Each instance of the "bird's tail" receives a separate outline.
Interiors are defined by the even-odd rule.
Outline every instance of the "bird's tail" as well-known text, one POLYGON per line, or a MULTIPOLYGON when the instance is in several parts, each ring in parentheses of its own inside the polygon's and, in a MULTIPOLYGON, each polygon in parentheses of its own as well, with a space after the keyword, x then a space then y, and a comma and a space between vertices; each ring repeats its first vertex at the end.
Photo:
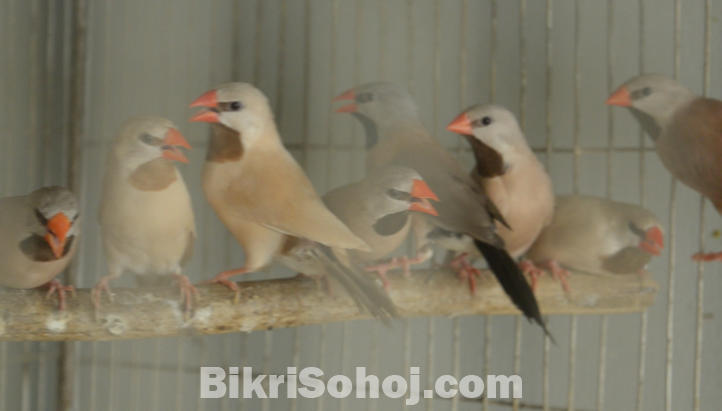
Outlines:
POLYGON ((540 325, 553 342, 555 341, 542 319, 540 310, 535 296, 529 284, 517 264, 505 250, 489 245, 478 240, 474 240, 477 249, 481 252, 498 281, 506 293, 515 305, 530 321, 532 320, 540 325))
POLYGON ((325 268, 326 274, 341 284, 347 291, 361 311, 367 311, 386 325, 390 325, 390 320, 395 317, 399 316, 395 305, 386 292, 373 281, 372 277, 354 267, 347 266, 340 262, 331 249, 325 246, 320 246, 320 252, 313 253, 321 262, 325 268))

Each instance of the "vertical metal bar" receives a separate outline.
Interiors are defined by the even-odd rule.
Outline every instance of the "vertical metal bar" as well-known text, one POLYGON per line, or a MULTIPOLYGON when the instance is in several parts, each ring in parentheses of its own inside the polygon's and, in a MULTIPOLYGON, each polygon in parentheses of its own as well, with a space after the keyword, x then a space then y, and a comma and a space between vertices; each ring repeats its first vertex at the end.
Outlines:
MULTIPOLYGON (((496 86, 497 64, 497 41, 498 25, 497 18, 498 10, 497 0, 491 0, 491 16, 490 57, 491 66, 490 75, 490 99, 492 103, 496 103, 496 86)), ((484 345, 484 353, 483 376, 489 375, 491 358, 491 326, 492 316, 486 315, 485 320, 484 345)), ((487 396, 483 396, 482 407, 483 411, 489 411, 489 402, 487 396)))
MULTIPOLYGON (((648 311, 644 310, 641 315, 639 351, 639 361, 637 399, 637 411, 642 411, 644 407, 644 390, 646 374, 646 358, 647 344, 648 322, 648 311)), ((645 137, 644 132, 640 126, 639 131, 639 170, 640 180, 639 184, 640 196, 640 204, 643 208, 646 204, 645 173, 645 137)), ((639 66, 640 74, 645 73, 644 64, 644 56, 645 44, 644 27, 645 15, 644 0, 639 0, 639 66)))
MULTIPOLYGON (((462 0, 460 21, 461 32, 460 59, 460 107, 466 107, 467 101, 467 83, 468 79, 467 72, 467 64, 468 52, 467 48, 468 10, 468 0, 462 0)), ((459 382, 460 379, 460 363, 461 351, 460 318, 454 317, 452 324, 452 355, 453 359, 452 374, 459 382)), ((458 411, 460 398, 458 394, 452 397, 451 411, 458 411)), ((458 139, 457 148, 461 153, 462 139, 458 139)))
POLYGON ((0 373, 0 411, 6 411, 7 393, 7 372, 8 364, 7 360, 8 356, 7 354, 8 348, 9 343, 5 342, 0 343, 0 364, 2 364, 2 369, 0 373))
MULTIPOLYGON (((704 262, 700 261, 698 265, 697 282, 696 328, 695 354, 693 411, 699 411, 701 406, 702 353, 703 331, 704 287, 704 262)), ((705 28, 704 47, 703 92, 705 96, 709 95, 711 83, 711 35, 712 25, 711 0, 705 0, 705 28)), ((706 200, 704 196, 700 196, 700 211, 699 234, 700 251, 705 252, 706 227, 705 220, 705 214, 706 200)))
POLYGON ((183 409, 183 395, 185 392, 183 385, 183 375, 184 377, 183 368, 186 360, 183 353, 185 345, 186 339, 183 337, 176 337, 177 341, 176 363, 175 400, 175 409, 179 410, 183 409))
MULTIPOLYGON (((69 105, 70 109, 67 135, 69 152, 68 165, 68 188, 82 198, 81 190, 82 144, 84 133, 85 73, 87 38, 88 12, 88 0, 72 0, 71 6, 72 12, 72 31, 70 89, 69 105)), ((76 361, 75 354, 76 342, 63 342, 60 347, 58 384, 59 388, 58 409, 64 411, 73 409, 75 371, 76 361)), ((67 284, 75 284, 77 268, 77 258, 65 272, 64 278, 67 284)))
MULTIPOLYGON (((665 411, 672 411, 673 381, 673 356, 674 340, 675 274, 675 260, 676 246, 675 242, 676 230, 676 188, 677 184, 676 179, 672 177, 670 197, 669 232, 670 243, 669 262, 668 289, 667 332, 667 347, 665 381, 665 411)), ((675 38, 674 39, 674 78, 678 80, 680 72, 681 17, 681 0, 675 0, 674 27, 675 38)))
POLYGON ((30 391, 32 386, 30 374, 31 360, 31 342, 26 341, 22 343, 22 355, 21 390, 20 396, 21 400, 21 411, 29 411, 30 407, 31 393, 30 391))

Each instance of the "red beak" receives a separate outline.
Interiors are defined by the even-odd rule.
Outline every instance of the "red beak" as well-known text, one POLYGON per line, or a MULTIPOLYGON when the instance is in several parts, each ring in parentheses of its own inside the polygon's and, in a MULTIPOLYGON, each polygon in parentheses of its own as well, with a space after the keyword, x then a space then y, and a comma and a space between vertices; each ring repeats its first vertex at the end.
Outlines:
POLYGON ((210 107, 212 108, 218 105, 217 95, 217 91, 215 89, 207 92, 203 94, 194 101, 193 101, 189 107, 210 107))
POLYGON ((189 163, 189 161, 177 146, 183 147, 189 149, 193 149, 190 145, 177 129, 171 127, 169 128, 163 141, 164 146, 161 157, 168 160, 177 161, 184 163, 189 163))
POLYGON ((473 130, 471 124, 471 122, 466 113, 462 113, 454 119, 447 127, 447 130, 463 135, 473 135, 473 130))
POLYGON ((632 106, 632 102, 629 91, 626 86, 621 86, 607 99, 606 104, 609 105, 613 105, 625 107, 629 107, 632 106))
POLYGON ((659 227, 655 226, 648 230, 645 234, 645 239, 638 245, 642 250, 650 254, 657 256, 661 254, 661 251, 664 247, 664 238, 662 230, 659 227))
POLYGON ((431 204, 428 199, 439 201, 438 197, 433 192, 425 182, 421 180, 414 179, 412 189, 410 194, 412 197, 420 200, 411 203, 408 209, 410 211, 415 211, 437 216, 439 215, 435 208, 431 204))
MULTIPOLYGON (((349 89, 333 99, 333 102, 345 100, 350 100, 355 101, 356 95, 354 89, 349 89)), ((358 108, 354 102, 343 106, 335 110, 336 113, 354 113, 358 112, 358 108)))
POLYGON ((48 231, 44 238, 51 248, 57 259, 62 258, 65 246, 67 233, 71 227, 71 223, 64 213, 59 213, 48 220, 46 227, 48 231))

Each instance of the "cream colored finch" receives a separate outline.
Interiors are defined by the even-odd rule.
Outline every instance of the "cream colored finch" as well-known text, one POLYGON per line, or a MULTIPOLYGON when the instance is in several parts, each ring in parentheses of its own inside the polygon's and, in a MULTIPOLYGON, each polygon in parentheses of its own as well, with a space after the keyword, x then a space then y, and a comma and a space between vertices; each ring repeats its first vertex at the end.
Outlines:
MULTIPOLYGON (((631 79, 618 88, 607 100, 607 104, 629 108, 644 130, 652 139, 660 159, 673 176, 686 185, 699 192, 713 203, 718 212, 722 214, 722 101, 696 95, 679 82, 659 74, 645 74, 631 79)), ((698 253, 692 257, 696 260, 722 260, 722 252, 706 254, 698 253)))
POLYGON ((44 286, 49 288, 47 296, 58 293, 60 311, 65 308, 65 291, 75 292, 73 286, 63 286, 55 277, 65 269, 77 251, 80 232, 80 221, 77 200, 74 194, 67 189, 59 187, 45 187, 26 195, 0 199, 0 286, 23 289, 44 286))
POLYGON ((188 163, 186 158, 178 147, 190 148, 189 144, 170 121, 164 118, 152 116, 137 116, 126 121, 112 142, 105 169, 100 207, 100 222, 104 247, 110 275, 103 277, 94 288, 92 294, 94 305, 98 307, 103 289, 111 297, 108 281, 118 277, 126 270, 141 275, 170 275, 178 281, 185 303, 186 311, 191 310, 192 296, 198 292, 181 273, 183 265, 192 257, 195 234, 194 216, 188 191, 182 176, 174 165, 174 161, 188 163))
MULTIPOLYGON (((664 245, 664 235, 662 225, 650 211, 635 205, 615 202, 597 197, 578 195, 557 196, 554 219, 544 230, 526 255, 534 264, 550 270, 554 276, 562 282, 566 291, 570 290, 564 278, 569 275, 567 268, 593 274, 627 274, 640 272, 654 256, 660 255, 664 245)), ((533 285, 541 272, 533 268, 533 285)))
MULTIPOLYGON (((470 144, 476 158, 476 165, 471 174, 472 178, 479 184, 504 217, 511 229, 497 222, 498 233, 504 241, 507 252, 514 258, 519 258, 528 250, 544 228, 551 222, 553 216, 554 198, 552 183, 544 167, 531 150, 513 114, 503 107, 495 105, 475 105, 464 111, 448 125, 447 129, 464 136, 470 144)), ((468 240, 466 249, 458 250, 475 257, 480 256, 473 244, 468 240)))
MULTIPOLYGON (((289 237, 308 240, 333 249, 336 255, 343 254, 343 250, 369 250, 369 246, 354 234, 334 215, 325 206, 301 168, 282 144, 267 98, 261 91, 247 83, 228 83, 206 92, 190 105, 210 108, 192 117, 190 121, 203 121, 211 123, 212 131, 203 172, 202 184, 207 199, 221 220, 245 250, 246 260, 243 268, 222 272, 209 282, 224 284, 233 290, 239 299, 239 287, 229 277, 255 271, 269 264, 289 237)), ((373 284, 366 276, 332 270, 347 287, 354 298, 378 317, 393 312, 393 305, 384 292, 373 284), (380 313, 379 306, 369 301, 374 301, 382 305, 380 313), (366 294, 359 301, 360 293, 366 294)))

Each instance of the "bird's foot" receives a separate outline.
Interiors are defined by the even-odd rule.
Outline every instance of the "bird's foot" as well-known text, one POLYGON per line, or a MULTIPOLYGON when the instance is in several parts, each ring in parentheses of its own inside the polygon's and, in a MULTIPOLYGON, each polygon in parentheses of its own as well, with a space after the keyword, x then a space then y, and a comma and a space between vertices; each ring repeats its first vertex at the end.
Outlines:
POLYGON ((107 295, 110 302, 113 303, 113 297, 109 285, 109 281, 117 278, 118 276, 112 274, 101 278, 94 288, 91 291, 91 300, 97 315, 103 291, 105 291, 107 295))
POLYGON ((476 295, 476 278, 482 278, 482 271, 472 266, 468 259, 468 253, 462 253, 451 261, 449 266, 457 272, 462 280, 468 280, 472 295, 476 295))
POLYGON ((700 262, 718 261, 722 261, 722 252, 712 253, 704 253, 698 252, 692 256, 692 260, 700 262))
POLYGON ((395 257, 388 262, 378 264, 371 266, 367 266, 363 268, 364 271, 376 273, 382 282, 384 290, 388 292, 390 288, 390 283, 387 277, 386 272, 391 268, 395 268, 394 261, 395 257))
POLYGON ((567 280, 572 274, 570 271, 563 268, 554 260, 550 260, 541 264, 550 271, 554 279, 560 282, 564 290, 567 294, 571 294, 571 288, 567 280))
POLYGON ((72 285, 64 286, 58 279, 53 279, 39 288, 48 288, 45 298, 47 299, 57 292, 58 296, 59 306, 59 310, 61 311, 65 310, 66 306, 66 297, 65 293, 68 292, 74 297, 77 295, 75 289, 72 285))
POLYGON ((197 288, 192 284, 186 276, 178 274, 173 274, 172 276, 178 283, 180 290, 180 296, 184 299, 185 307, 185 311, 186 315, 190 314, 192 306, 193 296, 197 302, 199 298, 199 292, 197 288))
POLYGON ((228 278, 239 274, 248 273, 247 269, 242 268, 240 269, 229 270, 219 273, 214 279, 201 282, 200 284, 222 284, 226 286, 235 292, 233 301, 236 305, 240 300, 240 290, 238 286, 235 282, 228 280, 228 278))
POLYGON ((532 291, 536 291, 538 280, 544 273, 542 269, 538 267, 529 259, 525 259, 517 264, 522 272, 530 277, 532 291))

